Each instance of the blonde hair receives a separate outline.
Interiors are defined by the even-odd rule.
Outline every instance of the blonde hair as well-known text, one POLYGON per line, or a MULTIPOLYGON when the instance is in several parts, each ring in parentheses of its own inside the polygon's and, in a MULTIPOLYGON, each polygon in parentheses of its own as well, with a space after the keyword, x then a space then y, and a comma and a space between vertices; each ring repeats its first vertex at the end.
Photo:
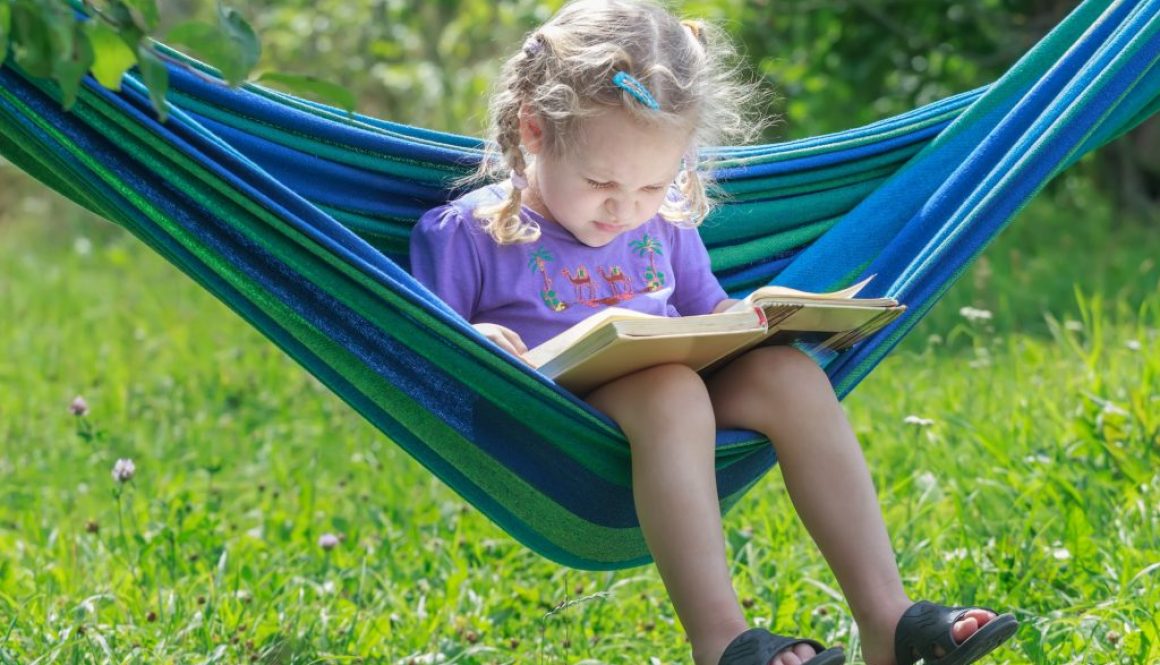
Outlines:
MULTIPOLYGON (((676 19, 666 8, 649 0, 573 0, 526 39, 524 47, 504 64, 491 99, 489 141, 479 170, 464 182, 507 179, 526 182, 527 160, 520 146, 520 111, 524 104, 544 122, 545 149, 554 155, 566 155, 583 120, 613 109, 622 109, 637 121, 688 130, 692 147, 676 183, 682 196, 678 201, 667 197, 659 212, 669 222, 696 226, 708 213, 712 204, 706 190, 707 175, 696 170, 696 149, 727 141, 748 142, 760 131, 761 123, 749 117, 763 97, 754 84, 741 80, 736 52, 724 32, 712 25, 676 19), (620 70, 637 79, 656 101, 656 109, 612 81, 620 70)), ((475 210, 486 231, 500 244, 535 241, 540 235, 537 224, 521 220, 522 190, 511 186, 504 201, 475 210)))

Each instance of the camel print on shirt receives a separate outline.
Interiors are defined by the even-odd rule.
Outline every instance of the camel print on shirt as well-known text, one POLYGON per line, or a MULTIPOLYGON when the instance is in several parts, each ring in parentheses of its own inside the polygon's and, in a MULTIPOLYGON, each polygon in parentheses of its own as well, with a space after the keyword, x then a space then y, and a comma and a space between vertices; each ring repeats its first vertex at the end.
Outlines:
POLYGON ((629 267, 628 271, 621 265, 599 265, 595 267, 595 274, 583 263, 571 267, 565 266, 555 270, 556 259, 546 247, 541 245, 529 254, 528 267, 542 276, 541 300, 551 311, 560 312, 572 306, 581 305, 593 308, 616 305, 632 299, 640 294, 654 292, 664 287, 666 282, 665 274, 657 268, 655 257, 664 255, 662 242, 644 232, 639 239, 631 242, 630 246, 634 254, 642 259, 639 265, 629 267), (553 277, 554 273, 566 279, 571 284, 562 294, 557 288, 553 277))

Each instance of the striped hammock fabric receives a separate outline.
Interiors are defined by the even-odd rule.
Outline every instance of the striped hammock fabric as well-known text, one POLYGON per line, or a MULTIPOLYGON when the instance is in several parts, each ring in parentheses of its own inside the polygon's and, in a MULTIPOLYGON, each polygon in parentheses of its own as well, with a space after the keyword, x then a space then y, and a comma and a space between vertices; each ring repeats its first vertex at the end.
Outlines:
MULTIPOLYGON (((528 547, 562 564, 589 570, 635 566, 650 560, 633 508, 627 441, 608 419, 493 347, 406 273, 408 230, 422 212, 452 196, 447 183, 479 163, 480 141, 342 112, 254 86, 229 90, 207 68, 169 52, 188 66, 172 68, 169 121, 158 123, 140 81, 130 76, 119 94, 87 81, 72 112, 62 112, 54 85, 24 76, 10 63, 0 70, 0 154, 51 187, 129 230, 240 314, 443 481, 528 547)), ((824 361, 836 391, 843 397, 898 343, 1007 221, 1052 177, 1087 153, 1130 129, 1160 109, 1160 0, 1086 1, 996 83, 866 127, 784 144, 720 148, 712 152, 726 201, 702 227, 715 270, 728 290, 736 294, 769 282, 816 290, 840 287, 874 273, 867 295, 891 295, 910 306, 907 315, 854 349, 824 361)), ((718 436, 717 471, 722 510, 727 510, 776 463, 771 445, 752 432, 722 431, 718 436)))

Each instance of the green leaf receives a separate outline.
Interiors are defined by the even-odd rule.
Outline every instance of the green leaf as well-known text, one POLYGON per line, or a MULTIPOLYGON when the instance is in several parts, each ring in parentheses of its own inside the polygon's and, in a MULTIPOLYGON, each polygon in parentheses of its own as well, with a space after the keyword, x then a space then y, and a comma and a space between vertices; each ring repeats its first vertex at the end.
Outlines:
POLYGON ((155 0, 125 0, 125 3, 135 25, 141 30, 146 33, 153 32, 158 26, 160 19, 159 12, 155 0))
POLYGON ((119 31, 134 26, 134 20, 129 7, 119 0, 112 0, 101 11, 101 16, 104 20, 112 23, 114 28, 119 31))
POLYGON ((67 110, 72 108, 76 101, 81 82, 92 66, 95 59, 93 48, 82 25, 75 22, 72 27, 69 43, 70 49, 66 51, 61 51, 55 63, 53 75, 62 89, 62 105, 67 110))
POLYGON ((137 62, 135 51, 123 42, 122 35, 103 21, 95 20, 86 22, 86 30, 94 51, 95 59, 92 69, 93 75, 104 88, 120 91, 123 74, 137 62))
POLYGON ((220 58, 220 37, 215 29, 209 24, 198 21, 188 21, 179 24, 170 29, 166 35, 164 42, 171 45, 176 44, 184 45, 194 52, 194 54, 212 65, 220 58))
POLYGON ((52 76, 52 45, 48 27, 43 18, 33 7, 23 3, 16 3, 11 16, 15 63, 33 76, 45 78, 52 76))
POLYGON ((189 21, 176 26, 168 32, 165 42, 172 44, 181 44, 189 48, 195 55, 220 71, 222 77, 231 85, 237 85, 245 81, 260 57, 260 50, 255 33, 233 9, 222 7, 219 12, 219 22, 216 27, 199 21, 189 21))
POLYGON ((9 35, 11 24, 11 8, 7 1, 0 1, 0 66, 2 66, 7 57, 9 41, 9 35))
POLYGON ((75 42, 78 32, 76 28, 77 21, 73 15, 64 8, 63 3, 42 3, 40 9, 42 18, 49 31, 55 69, 55 61, 65 57, 71 57, 75 49, 75 42))
POLYGON ((151 100, 161 122, 165 122, 167 118, 167 108, 165 98, 168 87, 168 71, 163 61, 154 51, 150 44, 142 43, 137 50, 139 68, 141 72, 143 81, 149 91, 151 100))
POLYGON ((220 71, 222 77, 228 79, 229 55, 224 44, 224 40, 217 30, 210 24, 198 21, 187 21, 172 28, 166 35, 164 42, 169 45, 182 45, 194 56, 220 71))
MULTIPOLYGON (((137 25, 128 7, 120 2, 115 2, 106 9, 104 16, 113 22, 113 26, 109 26, 119 37, 121 42, 135 54, 141 45, 145 43, 147 32, 137 25)), ((107 21, 93 21, 103 23, 107 21)))
POLYGON ((349 113, 353 112, 356 105, 356 97, 354 93, 345 87, 312 76, 270 72, 265 72, 256 80, 261 83, 271 83, 289 92, 341 108, 349 113))
POLYGON ((230 54, 231 68, 222 70, 231 85, 237 85, 244 81, 260 60, 261 47, 256 34, 239 12, 219 2, 218 10, 219 28, 226 37, 230 54))

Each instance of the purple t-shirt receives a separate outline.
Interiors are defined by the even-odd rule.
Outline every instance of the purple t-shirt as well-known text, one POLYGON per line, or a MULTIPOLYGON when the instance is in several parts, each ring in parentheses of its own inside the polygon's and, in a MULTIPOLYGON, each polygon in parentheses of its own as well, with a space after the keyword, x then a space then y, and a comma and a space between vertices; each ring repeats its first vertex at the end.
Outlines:
POLYGON ((657 216, 632 231, 619 235, 606 246, 595 248, 579 243, 569 231, 524 206, 521 215, 540 224, 541 236, 536 242, 499 245, 484 231, 472 212, 478 205, 497 202, 504 193, 498 185, 484 187, 425 213, 412 232, 410 242, 411 274, 471 323, 495 323, 515 330, 530 349, 608 305, 666 316, 684 316, 708 313, 727 296, 710 269, 709 255, 696 229, 679 227, 657 216))

